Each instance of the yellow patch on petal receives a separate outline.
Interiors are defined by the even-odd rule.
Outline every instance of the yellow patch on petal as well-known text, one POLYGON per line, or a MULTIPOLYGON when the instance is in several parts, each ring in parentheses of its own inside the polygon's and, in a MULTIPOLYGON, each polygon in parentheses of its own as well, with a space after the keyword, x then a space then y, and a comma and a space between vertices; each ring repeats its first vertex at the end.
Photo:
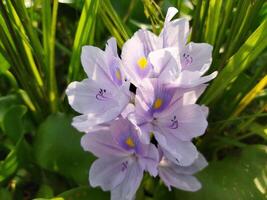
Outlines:
POLYGON ((147 68, 148 64, 147 59, 145 57, 141 57, 137 62, 138 65, 141 70, 143 70, 147 68))
POLYGON ((117 69, 115 75, 118 80, 121 80, 121 73, 119 69, 117 69))
POLYGON ((155 109, 158 109, 162 106, 163 102, 163 100, 159 98, 157 98, 153 105, 154 110, 155 109))
POLYGON ((135 147, 135 144, 131 137, 128 137, 125 142, 128 146, 132 148, 135 147))

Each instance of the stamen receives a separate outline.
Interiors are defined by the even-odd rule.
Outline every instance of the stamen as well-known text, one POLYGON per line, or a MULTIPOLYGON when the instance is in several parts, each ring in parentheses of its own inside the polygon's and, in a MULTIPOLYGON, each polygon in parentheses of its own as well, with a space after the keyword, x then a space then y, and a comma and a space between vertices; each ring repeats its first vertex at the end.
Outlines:
POLYGON ((138 65, 141 70, 143 70, 147 68, 148 63, 146 58, 145 57, 141 57, 137 62, 138 65))
POLYGON ((153 106, 154 109, 158 109, 162 106, 163 102, 163 100, 159 98, 157 98, 154 103, 153 106))

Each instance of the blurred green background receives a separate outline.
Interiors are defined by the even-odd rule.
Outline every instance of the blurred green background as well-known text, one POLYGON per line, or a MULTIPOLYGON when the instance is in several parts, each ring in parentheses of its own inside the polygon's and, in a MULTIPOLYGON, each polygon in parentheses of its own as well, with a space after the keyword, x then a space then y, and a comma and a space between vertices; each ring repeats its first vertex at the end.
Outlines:
POLYGON ((70 126, 71 119, 75 114, 68 105, 64 91, 71 81, 80 80, 85 77, 80 61, 81 47, 87 43, 103 49, 107 39, 114 35, 120 47, 138 28, 146 28, 158 34, 161 30, 168 7, 174 6, 180 10, 178 16, 190 19, 191 32, 189 41, 210 43, 213 47, 213 62, 209 72, 217 70, 219 74, 211 84, 198 103, 210 106, 209 127, 205 135, 193 141, 211 164, 197 175, 203 185, 202 190, 194 193, 180 191, 173 189, 171 193, 159 180, 145 176, 136 198, 140 200, 173 200, 190 200, 194 199, 209 200, 236 200, 267 199, 267 100, 267 2, 263 0, 106 0, 37 0, 33 1, 15 0, 0 0, 0 200, 52 199, 57 200, 102 200, 109 199, 109 194, 97 189, 88 188, 88 172, 90 165, 95 158, 91 155, 82 151, 79 140, 82 134, 70 126))

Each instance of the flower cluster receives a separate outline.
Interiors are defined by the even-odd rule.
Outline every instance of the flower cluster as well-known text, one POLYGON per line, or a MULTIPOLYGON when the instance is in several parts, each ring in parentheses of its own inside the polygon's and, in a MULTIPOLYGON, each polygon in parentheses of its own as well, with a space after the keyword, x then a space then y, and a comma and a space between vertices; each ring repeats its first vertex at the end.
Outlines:
POLYGON ((123 46, 120 59, 117 52, 117 45, 114 38, 109 39, 104 51, 92 46, 86 46, 82 47, 81 61, 88 78, 80 82, 72 82, 67 89, 68 100, 73 109, 80 113, 80 116, 74 117, 72 125, 79 130, 86 133, 81 140, 81 144, 84 150, 92 152, 98 159, 92 164, 89 174, 90 185, 94 187, 99 186, 105 191, 111 191, 111 200, 129 200, 133 199, 142 179, 144 172, 148 172, 152 177, 158 175, 168 188, 174 187, 189 191, 196 191, 202 186, 193 175, 207 165, 205 158, 199 153, 193 143, 192 139, 203 134, 207 127, 208 108, 195 103, 208 85, 204 84, 216 77, 217 72, 204 76, 211 63, 212 46, 204 43, 186 43, 189 32, 189 21, 183 18, 170 21, 178 11, 174 8, 169 7, 163 28, 159 36, 152 33, 147 30, 138 30, 123 46))

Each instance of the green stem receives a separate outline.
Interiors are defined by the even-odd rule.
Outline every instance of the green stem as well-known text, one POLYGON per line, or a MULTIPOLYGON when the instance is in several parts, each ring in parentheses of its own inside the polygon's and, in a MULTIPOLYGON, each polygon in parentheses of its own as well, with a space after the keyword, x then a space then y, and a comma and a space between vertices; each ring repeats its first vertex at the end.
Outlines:
POLYGON ((51 35, 49 43, 50 50, 49 63, 49 82, 48 86, 49 90, 49 98, 51 109, 52 112, 56 112, 58 107, 58 102, 57 104, 58 99, 56 78, 55 73, 55 44, 56 26, 57 18, 58 4, 58 0, 54 0, 53 3, 52 19, 51 26, 51 35))

